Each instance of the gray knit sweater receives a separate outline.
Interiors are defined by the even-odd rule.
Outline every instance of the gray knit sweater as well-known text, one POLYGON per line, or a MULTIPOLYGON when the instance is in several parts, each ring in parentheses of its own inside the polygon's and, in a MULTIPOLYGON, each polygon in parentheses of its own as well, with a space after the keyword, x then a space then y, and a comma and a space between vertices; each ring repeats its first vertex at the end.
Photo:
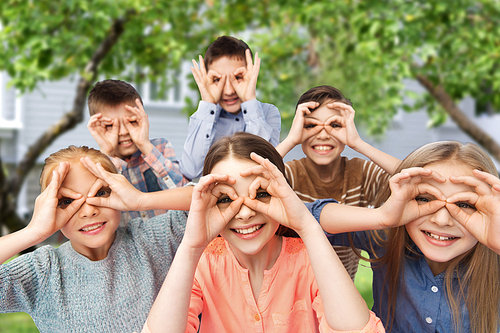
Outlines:
POLYGON ((129 221, 127 227, 118 227, 116 238, 109 251, 107 258, 100 261, 91 261, 74 250, 68 241, 56 249, 50 246, 44 246, 31 253, 19 257, 7 264, 0 265, 0 312, 25 312, 31 315, 40 332, 90 332, 94 333, 107 332, 132 332, 141 330, 156 296, 165 278, 177 248, 183 236, 188 213, 180 211, 171 211, 145 221, 140 218, 129 221))

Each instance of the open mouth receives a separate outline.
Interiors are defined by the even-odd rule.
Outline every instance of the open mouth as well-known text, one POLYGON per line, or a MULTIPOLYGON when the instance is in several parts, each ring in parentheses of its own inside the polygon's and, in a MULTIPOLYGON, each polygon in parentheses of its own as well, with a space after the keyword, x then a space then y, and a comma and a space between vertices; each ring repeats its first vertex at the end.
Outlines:
POLYGON ((127 146, 132 144, 134 142, 131 140, 127 140, 123 141, 121 141, 120 140, 119 145, 127 146))
POLYGON ((99 223, 86 227, 82 228, 78 231, 88 232, 96 230, 102 227, 106 222, 101 222, 103 223, 99 223))
POLYGON ((328 151, 333 150, 333 146, 329 145, 316 145, 312 147, 314 150, 319 151, 328 151))
POLYGON ((423 230, 425 231, 422 231, 425 235, 435 240, 440 241, 451 241, 459 238, 460 237, 448 236, 442 236, 434 234, 430 232, 423 230))
POLYGON ((230 99, 224 99, 224 102, 228 104, 234 104, 240 99, 237 97, 230 99))
POLYGON ((259 224, 261 225, 256 225, 252 227, 243 229, 244 228, 235 229, 231 229, 234 231, 239 234, 246 235, 251 234, 255 232, 263 227, 263 224, 259 224))

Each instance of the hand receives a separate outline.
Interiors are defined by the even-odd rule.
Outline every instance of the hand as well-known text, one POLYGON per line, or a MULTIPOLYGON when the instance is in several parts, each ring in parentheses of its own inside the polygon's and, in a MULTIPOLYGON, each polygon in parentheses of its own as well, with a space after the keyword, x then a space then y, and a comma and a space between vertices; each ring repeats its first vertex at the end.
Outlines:
POLYGON ((131 116, 123 116, 123 123, 126 128, 127 129, 132 140, 142 153, 146 155, 150 153, 152 149, 152 145, 149 139, 149 124, 148 117, 144 110, 142 104, 139 99, 135 99, 136 106, 125 105, 125 108, 129 111, 135 115, 131 116))
POLYGON ((312 221, 315 226, 317 223, 302 202, 288 184, 283 175, 274 164, 258 155, 251 152, 251 158, 260 165, 252 167, 240 172, 241 177, 246 177, 252 175, 260 175, 251 184, 249 190, 249 198, 245 198, 244 204, 250 208, 263 214, 268 216, 274 220, 294 230, 300 235, 303 230, 310 224, 307 223, 312 221), (271 196, 269 202, 264 202, 256 199, 257 195, 259 189, 264 189, 271 196))
POLYGON ((195 249, 204 249, 223 229, 239 210, 243 202, 243 198, 238 197, 234 189, 230 186, 223 184, 234 185, 236 180, 228 175, 210 174, 201 178, 198 183, 193 189, 192 199, 183 242, 187 242, 188 247, 195 249), (232 202, 226 209, 221 211, 217 205, 219 198, 226 194, 232 202))
POLYGON ((56 170, 52 171, 52 178, 50 183, 40 195, 36 198, 33 216, 27 228, 39 236, 40 241, 45 240, 65 225, 81 207, 85 200, 82 195, 71 190, 61 186, 70 168, 69 162, 61 162, 56 170))
POLYGON ((95 163, 88 157, 84 157, 80 159, 81 164, 87 168, 98 180, 91 187, 87 196, 86 202, 91 205, 106 207, 122 211, 137 211, 141 209, 144 193, 138 190, 122 175, 106 171, 100 163, 95 163), (98 197, 95 196, 102 187, 107 187, 108 185, 111 190, 111 195, 98 197))
POLYGON ((305 115, 311 114, 311 109, 315 109, 319 106, 318 102, 309 101, 298 105, 296 111, 289 134, 288 133, 287 139, 290 138, 295 146, 296 145, 301 144, 311 137, 319 133, 323 129, 323 125, 311 118, 306 120, 305 115))
POLYGON ((327 104, 328 108, 339 111, 340 115, 330 117, 325 123, 325 127, 329 130, 330 134, 336 138, 342 143, 348 146, 353 149, 362 141, 356 128, 354 121, 355 114, 355 110, 349 105, 342 102, 335 102, 327 104))
POLYGON ((442 184, 447 180, 438 173, 434 171, 422 168, 415 167, 413 168, 405 169, 393 176, 390 180, 391 195, 387 201, 378 209, 384 213, 385 218, 381 221, 382 227, 386 228, 404 225, 421 217, 435 212, 445 206, 445 197, 436 187, 426 183, 422 183, 422 180, 433 180, 442 184), (431 200, 427 202, 417 201, 416 198, 427 194, 438 200, 431 200))
POLYGON ((116 149, 118 145, 119 125, 120 127, 119 120, 116 118, 112 119, 107 117, 104 117, 100 112, 90 117, 87 127, 93 137, 96 141, 100 148, 101 152, 109 156, 114 157, 116 149))
POLYGON ((256 98, 256 87, 258 76, 260 69, 260 59, 257 52, 255 55, 255 64, 252 60, 251 55, 249 48, 245 51, 246 61, 246 67, 241 67, 237 69, 234 73, 230 75, 229 79, 238 96, 242 102, 245 102, 256 98))
POLYGON ((199 59, 200 64, 199 68, 198 65, 194 59, 192 60, 193 66, 191 69, 194 78, 196 82, 201 95, 202 100, 210 103, 217 104, 220 100, 223 88, 226 82, 226 76, 222 75, 215 71, 211 70, 207 73, 203 57, 200 54, 199 59))
POLYGON ((450 213, 452 217, 465 227, 477 240, 500 255, 500 182, 499 178, 491 174, 474 169, 473 173, 475 177, 469 176, 451 177, 450 181, 456 184, 464 184, 474 187, 476 192, 461 192, 453 195, 447 199, 446 207, 450 213), (473 206, 468 208, 463 206, 463 204, 473 206))

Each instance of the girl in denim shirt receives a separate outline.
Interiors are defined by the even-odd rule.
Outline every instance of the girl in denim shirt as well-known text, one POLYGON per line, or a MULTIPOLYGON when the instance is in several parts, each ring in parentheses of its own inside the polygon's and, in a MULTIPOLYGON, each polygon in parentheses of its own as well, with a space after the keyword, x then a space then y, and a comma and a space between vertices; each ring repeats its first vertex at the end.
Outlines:
POLYGON ((385 202, 381 208, 371 210, 321 202, 315 202, 310 209, 326 231, 335 234, 328 237, 334 245, 351 244, 356 248, 366 250, 372 263, 374 304, 373 310, 383 321, 389 332, 499 332, 500 275, 500 183, 495 166, 487 154, 477 146, 471 143, 464 145, 458 142, 447 141, 428 144, 411 153, 401 164, 391 181, 390 186, 380 193, 380 202, 385 202))

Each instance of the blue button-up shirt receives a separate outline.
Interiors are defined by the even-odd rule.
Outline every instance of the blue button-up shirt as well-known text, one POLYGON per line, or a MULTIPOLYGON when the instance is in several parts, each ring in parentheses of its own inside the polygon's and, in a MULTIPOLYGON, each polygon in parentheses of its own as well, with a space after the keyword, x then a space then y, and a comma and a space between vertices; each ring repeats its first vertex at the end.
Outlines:
MULTIPOLYGON (((434 276, 424 257, 418 248, 414 245, 415 254, 408 253, 409 257, 404 258, 403 279, 400 283, 397 293, 395 315, 392 325, 392 332, 423 332, 433 333, 440 332, 454 332, 452 312, 447 300, 446 292, 444 288, 444 277, 446 272, 434 276)), ((374 304, 372 310, 383 321, 385 328, 389 329, 390 325, 387 321, 388 315, 388 286, 383 284, 387 273, 387 266, 379 263, 372 263, 373 279, 372 283, 374 304)), ((378 246, 369 231, 351 233, 355 247, 366 251, 371 259, 385 254, 385 247, 378 246)), ((311 212, 318 221, 321 211, 325 204, 335 202, 328 199, 317 201, 307 205, 311 212)), ((347 233, 333 235, 328 234, 331 245, 339 245, 350 246, 347 233)), ((470 323, 469 314, 466 306, 463 301, 460 305, 462 314, 462 332, 470 332, 470 323)))

